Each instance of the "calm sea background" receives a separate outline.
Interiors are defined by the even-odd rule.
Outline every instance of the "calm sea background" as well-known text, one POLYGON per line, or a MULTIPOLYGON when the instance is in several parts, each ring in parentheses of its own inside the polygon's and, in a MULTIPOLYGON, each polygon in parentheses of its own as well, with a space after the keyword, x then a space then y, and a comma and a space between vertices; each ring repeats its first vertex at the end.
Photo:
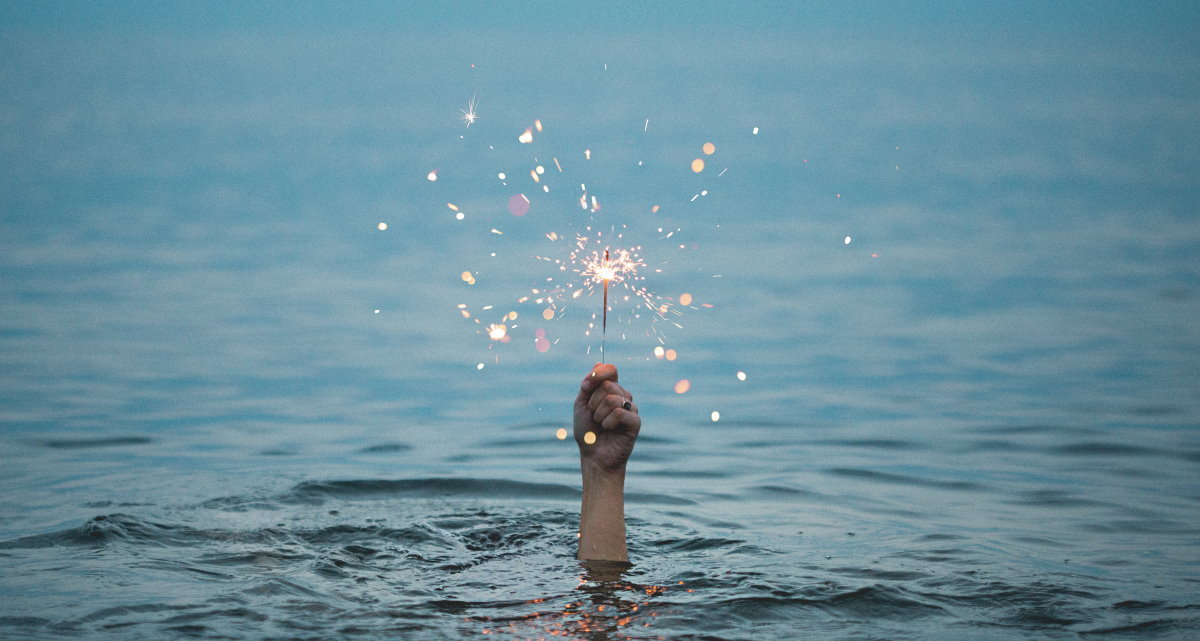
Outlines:
POLYGON ((0 638, 423 638, 755 639, 772 638, 1195 638, 1200 632, 1200 267, 1200 17, 1188 3, 615 5, 577 10, 552 4, 11 3, 0 4, 0 638), (565 257, 572 236, 590 226, 643 247, 645 286, 672 304, 693 295, 677 326, 614 310, 605 351, 640 404, 645 424, 627 478, 631 570, 611 573, 574 562, 579 480, 574 444, 558 440, 579 380, 598 358, 598 337, 585 335, 599 297, 571 300, 552 321, 523 297, 557 272, 536 256, 565 257), (494 343, 478 330, 511 310, 510 343, 494 343), (602 205, 595 214, 579 209, 580 184, 602 205), (515 193, 531 200, 525 217, 507 210, 515 193), (474 98, 479 118, 469 129, 458 117, 474 98), (528 145, 516 138, 537 119, 544 127, 528 145), (655 358, 656 330, 677 360, 655 358))

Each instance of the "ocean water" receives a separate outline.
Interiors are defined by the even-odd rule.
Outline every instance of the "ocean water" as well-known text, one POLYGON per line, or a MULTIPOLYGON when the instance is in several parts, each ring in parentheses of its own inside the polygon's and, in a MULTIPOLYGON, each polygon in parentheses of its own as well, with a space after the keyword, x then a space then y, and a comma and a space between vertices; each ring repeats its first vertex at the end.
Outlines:
POLYGON ((1200 157, 1198 49, 1167 16, 1054 23, 1001 15, 943 30, 920 22, 786 18, 761 30, 730 9, 657 28, 563 22, 540 28, 495 8, 487 21, 287 29, 265 19, 216 25, 203 17, 9 22, 0 49, 0 553, 0 638, 309 638, 866 639, 1193 638, 1200 633, 1200 157), (536 299, 579 234, 643 248, 642 285, 671 310, 659 321, 618 295, 603 343, 645 418, 626 481, 631 567, 582 566, 574 560, 580 477, 573 443, 559 440, 579 380, 599 358, 598 295, 561 298, 550 320, 536 299), (511 341, 491 341, 482 328, 503 321, 511 341), (528 214, 510 214, 508 200, 525 194, 528 214), (474 98, 479 119, 468 128, 459 118, 474 98))

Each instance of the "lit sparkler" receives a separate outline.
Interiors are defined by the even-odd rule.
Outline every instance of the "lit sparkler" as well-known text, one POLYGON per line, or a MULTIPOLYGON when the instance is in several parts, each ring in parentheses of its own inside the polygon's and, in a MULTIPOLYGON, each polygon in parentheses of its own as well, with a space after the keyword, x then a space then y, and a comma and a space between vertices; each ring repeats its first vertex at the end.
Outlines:
MULTIPOLYGON (((542 315, 547 320, 561 317, 572 300, 597 293, 602 294, 603 302, 602 312, 598 320, 594 313, 586 335, 595 329, 594 321, 601 320, 602 337, 601 354, 603 360, 606 346, 607 312, 611 310, 617 313, 616 320, 626 322, 648 318, 647 335, 653 334, 662 342, 656 322, 670 318, 673 324, 680 326, 673 318, 682 314, 677 305, 654 294, 643 285, 645 277, 639 270, 648 267, 641 255, 641 246, 622 248, 613 247, 605 241, 623 241, 623 232, 617 232, 609 237, 588 227, 583 233, 577 233, 572 251, 564 258, 539 257, 539 259, 556 264, 561 275, 545 279, 549 286, 531 289, 533 295, 518 299, 519 303, 530 301, 546 306, 542 315), (609 284, 618 289, 612 293, 615 299, 610 306, 609 284)), ((561 239, 555 232, 546 236, 553 242, 561 239)))
POLYGON ((591 258, 585 261, 585 267, 582 275, 595 282, 603 284, 602 331, 601 361, 605 363, 605 350, 608 302, 608 293, 609 283, 615 280, 619 283, 624 280, 626 273, 636 273, 636 267, 641 263, 631 258, 628 250, 618 250, 618 257, 616 262, 612 261, 610 254, 610 249, 605 247, 603 259, 600 259, 598 253, 591 258))

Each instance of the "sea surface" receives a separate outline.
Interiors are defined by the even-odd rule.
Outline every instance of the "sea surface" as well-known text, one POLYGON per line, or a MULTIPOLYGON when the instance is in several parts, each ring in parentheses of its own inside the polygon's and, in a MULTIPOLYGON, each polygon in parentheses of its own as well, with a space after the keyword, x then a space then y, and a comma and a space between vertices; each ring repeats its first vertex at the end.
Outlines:
POLYGON ((750 26, 733 9, 689 23, 529 22, 494 8, 496 22, 354 24, 352 30, 196 20, 12 21, 0 40, 0 529, 0 639, 461 639, 1193 639, 1200 636, 1200 185, 1200 50, 1178 22, 1106 20, 955 23, 805 21, 800 13, 750 26), (575 444, 560 439, 579 380, 600 357, 600 342, 644 416, 626 485, 631 567, 581 565, 574 559, 580 483, 575 444), (661 315, 617 284, 607 330, 598 332, 599 291, 570 296, 581 281, 568 257, 578 235, 594 246, 641 247, 640 281, 661 315), (522 217, 509 210, 515 195, 530 204, 522 217))

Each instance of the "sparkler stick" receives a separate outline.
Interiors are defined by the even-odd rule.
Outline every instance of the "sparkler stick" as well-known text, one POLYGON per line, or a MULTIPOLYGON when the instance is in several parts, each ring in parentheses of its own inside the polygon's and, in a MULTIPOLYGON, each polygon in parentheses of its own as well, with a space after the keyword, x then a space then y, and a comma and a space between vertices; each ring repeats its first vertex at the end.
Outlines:
POLYGON ((606 247, 605 252, 604 264, 606 277, 603 282, 603 302, 602 325, 602 344, 601 349, 602 363, 606 362, 605 357, 606 327, 607 313, 608 288, 610 277, 606 276, 611 274, 611 266, 609 260, 609 251, 606 247))

